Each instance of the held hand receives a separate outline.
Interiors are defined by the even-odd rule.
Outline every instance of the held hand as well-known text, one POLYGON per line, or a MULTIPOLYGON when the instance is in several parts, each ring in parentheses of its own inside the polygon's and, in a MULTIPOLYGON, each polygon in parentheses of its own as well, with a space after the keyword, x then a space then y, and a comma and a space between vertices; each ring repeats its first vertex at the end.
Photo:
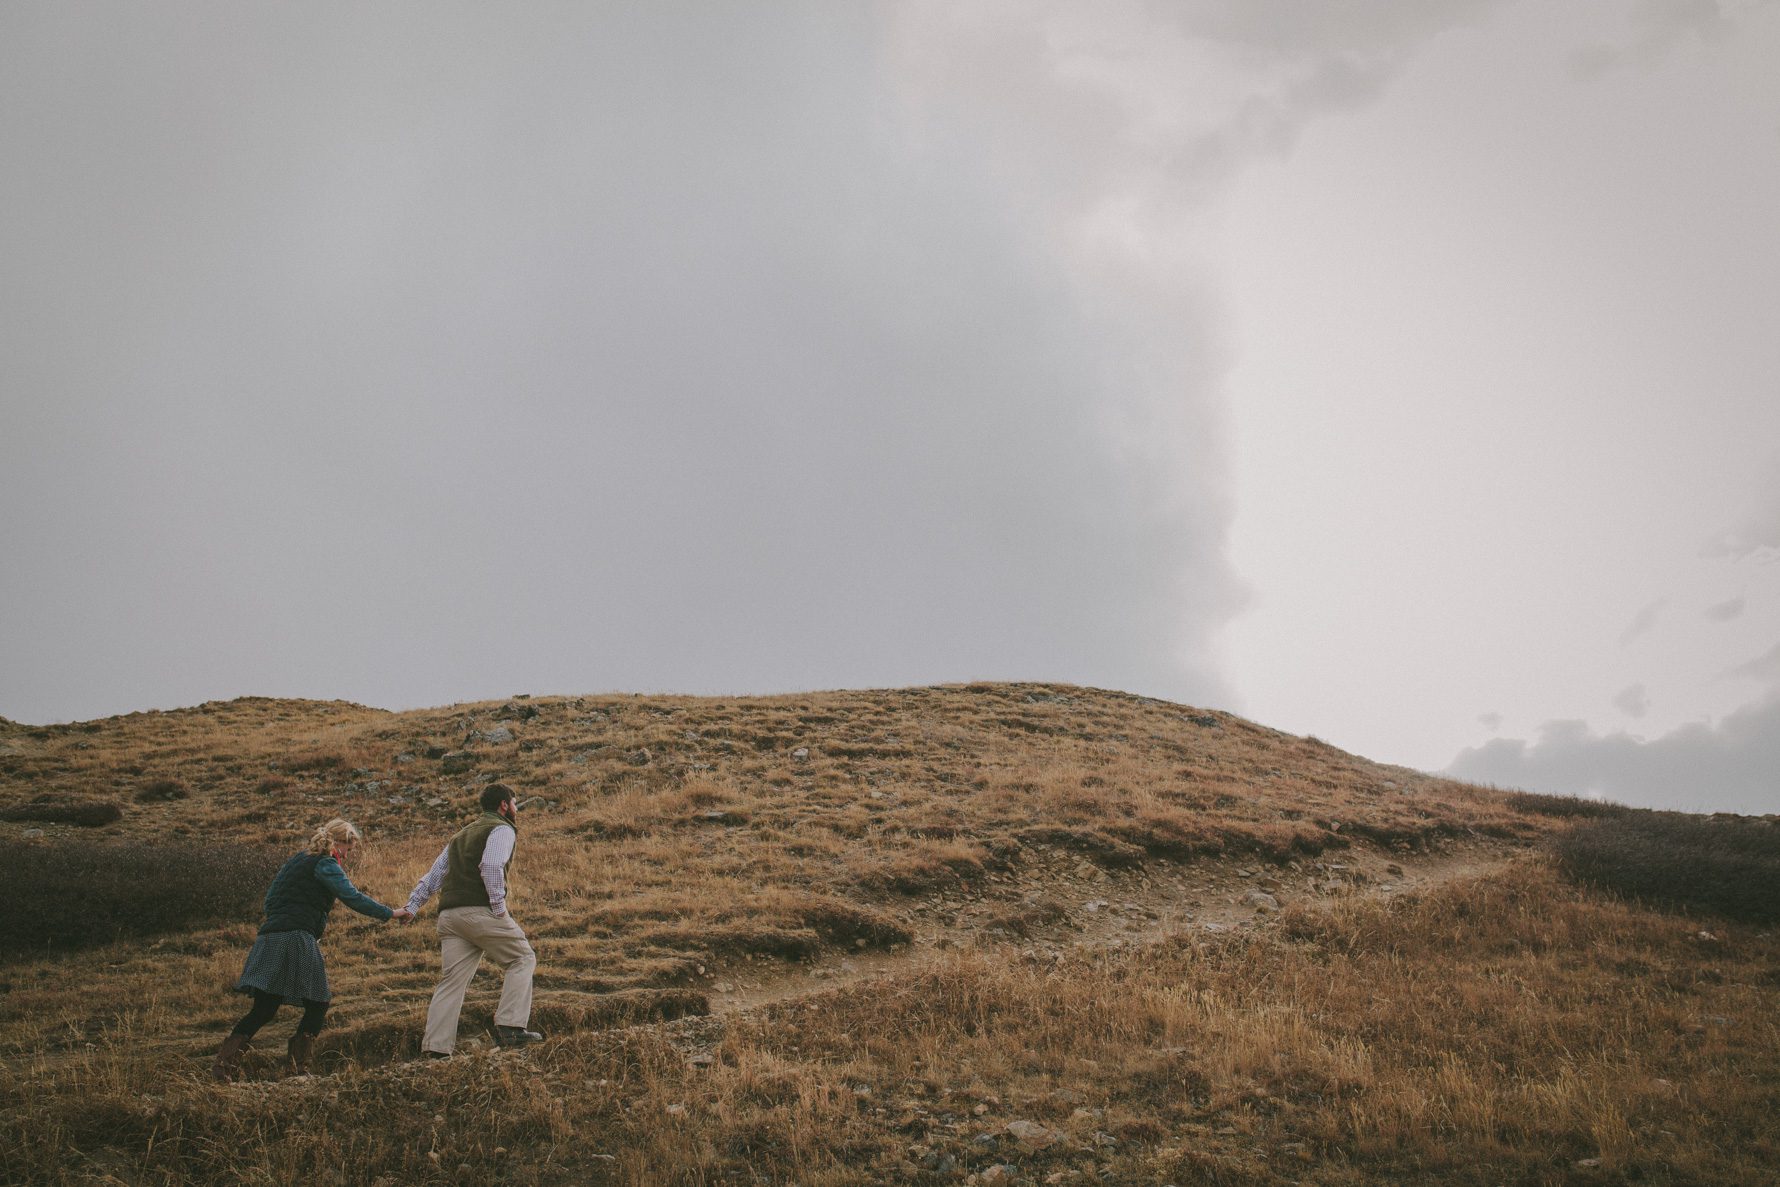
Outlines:
POLYGON ((411 921, 414 917, 414 913, 405 907, 395 910, 391 918, 399 924, 404 924, 411 921))

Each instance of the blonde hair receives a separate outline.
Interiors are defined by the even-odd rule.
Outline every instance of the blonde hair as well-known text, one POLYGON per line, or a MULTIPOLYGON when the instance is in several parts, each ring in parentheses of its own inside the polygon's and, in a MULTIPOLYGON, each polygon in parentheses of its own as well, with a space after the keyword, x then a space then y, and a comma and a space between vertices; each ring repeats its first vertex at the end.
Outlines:
POLYGON ((311 837, 308 844, 308 853, 326 855, 339 845, 355 843, 362 839, 359 830, 351 823, 343 819, 335 818, 320 826, 311 837))

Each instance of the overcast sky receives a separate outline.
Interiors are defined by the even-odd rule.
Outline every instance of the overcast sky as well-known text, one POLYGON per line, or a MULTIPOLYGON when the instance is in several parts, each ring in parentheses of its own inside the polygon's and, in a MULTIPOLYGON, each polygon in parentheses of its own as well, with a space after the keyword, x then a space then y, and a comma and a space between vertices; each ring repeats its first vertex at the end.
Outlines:
POLYGON ((0 715, 44 723, 249 694, 340 697, 398 709, 527 692, 761 692, 984 679, 1075 680, 1224 708, 1376 758, 1498 783, 1691 808, 1780 811, 1780 4, 1737 0, 1600 0, 1594 3, 1223 0, 912 0, 891 4, 183 4, 175 10, 61 0, 0 6, 0 715))

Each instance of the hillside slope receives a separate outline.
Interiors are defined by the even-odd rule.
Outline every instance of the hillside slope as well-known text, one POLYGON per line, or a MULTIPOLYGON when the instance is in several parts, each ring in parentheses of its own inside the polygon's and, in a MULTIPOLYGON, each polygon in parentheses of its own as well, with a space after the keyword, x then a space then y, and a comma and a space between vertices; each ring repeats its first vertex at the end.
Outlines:
POLYGON ((1589 900, 1524 853, 1554 825, 1499 793, 1376 764, 1218 712, 1066 685, 980 685, 755 698, 535 697, 397 714, 338 702, 246 700, 55 727, 7 726, 0 736, 0 811, 46 873, 35 916, 106 900, 121 934, 97 946, 75 944, 79 919, 9 951, 0 975, 0 1047, 22 1136, 0 1137, 0 1179, 20 1181, 664 1182, 1122 1182, 1567 1182, 1578 1164, 1688 1168, 1676 1181, 1737 1181, 1772 1142, 1772 1121, 1742 1131, 1747 1156, 1687 1133, 1654 1163, 1612 1127, 1640 1108, 1679 1134, 1710 1092, 1747 1117, 1772 1116, 1774 1025, 1750 1026, 1779 960, 1766 934, 1720 930, 1704 976, 1692 925, 1589 900), (463 1016, 464 1056, 443 1067, 411 1061, 438 960, 429 920, 404 930, 344 917, 324 941, 337 998, 315 1078, 284 1080, 275 1058, 289 1019, 269 1027, 242 1086, 210 1085, 204 1069, 242 1003, 226 991, 251 941, 265 868, 325 817, 345 814, 368 833, 354 878, 384 901, 399 901, 490 779, 527 795, 514 874, 516 912, 540 950, 536 1017, 552 1041, 520 1056, 490 1052, 483 1037, 497 980, 486 971, 463 1016), (140 882, 145 870, 215 878, 217 893, 169 916, 140 882), (1592 1052, 1605 1020, 1619 1019, 1643 1052, 1592 1052), (1702 1015, 1737 1020, 1696 1043, 1666 1029, 1702 1015), (97 853, 74 888, 56 884, 76 855, 97 853))
POLYGON ((386 898, 405 890, 490 780, 503 779, 526 797, 524 846, 514 874, 527 926, 554 944, 553 975, 592 990, 694 984, 697 965, 752 954, 801 959, 828 945, 883 947, 908 941, 915 903, 934 894, 1025 870, 1040 882, 1058 861, 1114 872, 1223 856, 1280 867, 1356 844, 1415 849, 1459 836, 1530 837, 1538 827, 1497 794, 1374 763, 1224 714, 1114 692, 1043 685, 977 685, 759 698, 598 697, 521 699, 394 714, 348 704, 251 699, 14 733, 13 753, 0 758, 0 811, 39 802, 117 802, 123 818, 99 832, 129 840, 260 843, 290 851, 324 818, 342 814, 364 828, 375 849, 362 875, 386 898))

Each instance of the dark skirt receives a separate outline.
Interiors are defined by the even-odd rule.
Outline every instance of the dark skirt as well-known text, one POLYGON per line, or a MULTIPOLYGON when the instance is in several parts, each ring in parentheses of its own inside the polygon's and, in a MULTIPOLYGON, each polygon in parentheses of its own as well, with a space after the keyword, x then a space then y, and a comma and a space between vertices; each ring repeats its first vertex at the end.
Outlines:
POLYGON ((325 967, 317 939, 307 931, 293 930, 261 934, 257 937, 235 989, 245 993, 257 990, 282 997, 287 1004, 300 1004, 305 1001, 329 1002, 331 998, 325 967))

